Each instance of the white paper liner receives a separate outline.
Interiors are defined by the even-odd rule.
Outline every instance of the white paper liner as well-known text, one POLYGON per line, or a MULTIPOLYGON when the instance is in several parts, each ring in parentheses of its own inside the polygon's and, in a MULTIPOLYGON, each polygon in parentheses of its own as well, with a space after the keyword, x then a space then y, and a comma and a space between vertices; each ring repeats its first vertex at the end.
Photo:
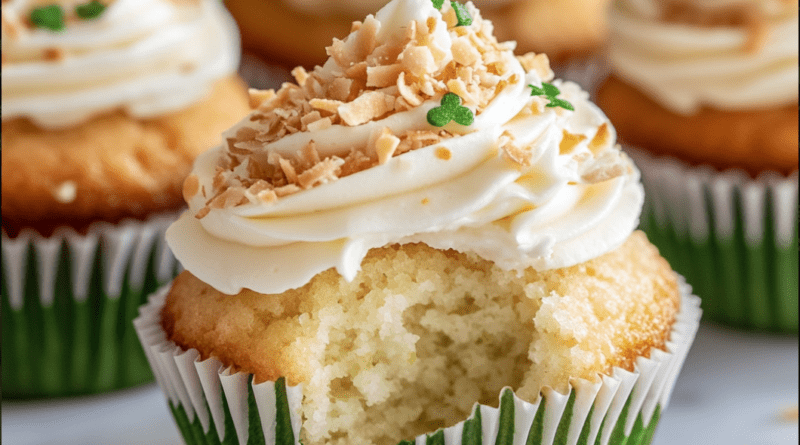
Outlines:
POLYGON ((707 209, 712 207, 714 218, 712 222, 717 239, 728 240, 733 238, 737 220, 734 191, 739 190, 743 216, 742 221, 746 242, 752 246, 759 246, 764 240, 764 222, 766 215, 766 202, 770 197, 773 204, 773 213, 775 244, 782 248, 790 247, 795 238, 798 206, 798 171, 786 176, 773 172, 765 172, 753 179, 745 171, 737 169, 719 171, 709 166, 692 166, 673 157, 656 157, 636 148, 625 146, 624 150, 629 154, 641 171, 646 197, 646 209, 653 213, 656 221, 663 230, 670 223, 679 235, 689 235, 695 242, 706 242, 709 236, 709 217, 707 209))
MULTIPOLYGON (((664 351, 652 348, 650 358, 638 357, 633 373, 617 367, 608 375, 601 375, 598 383, 576 378, 570 382, 575 394, 572 420, 568 434, 568 445, 576 444, 590 409, 594 406, 588 443, 595 443, 600 424, 606 418, 600 444, 606 445, 629 396, 632 395, 624 430, 626 436, 630 434, 640 412, 645 425, 649 423, 658 405, 666 409, 675 382, 698 328, 701 314, 699 298, 691 294, 691 287, 680 277, 681 306, 664 351)), ((148 304, 142 307, 134 325, 158 382, 172 404, 184 406, 191 423, 198 415, 205 432, 209 432, 203 399, 204 395, 221 441, 225 435, 224 415, 219 387, 223 386, 240 444, 247 444, 248 427, 247 386, 250 374, 242 372, 234 373, 213 358, 201 361, 196 350, 185 351, 167 339, 160 322, 160 312, 169 289, 167 285, 149 297, 148 304)), ((535 404, 514 396, 515 414, 514 444, 525 444, 531 423, 542 399, 546 404, 542 445, 552 443, 569 397, 545 386, 535 404)), ((273 381, 252 385, 267 444, 274 444, 275 405, 273 381)), ((499 409, 480 405, 484 443, 494 443, 499 429, 499 409)), ((286 387, 295 441, 298 445, 301 420, 302 386, 286 387)), ((464 421, 444 430, 445 444, 460 445, 464 421)), ((416 438, 416 445, 426 444, 425 434, 416 438)))
POLYGON ((98 248, 102 247, 103 274, 102 282, 105 295, 112 300, 120 297, 126 273, 128 276, 128 285, 135 290, 141 290, 144 283, 150 252, 156 249, 156 270, 159 283, 172 279, 176 261, 164 239, 166 228, 179 216, 181 212, 169 212, 151 216, 145 221, 126 219, 117 224, 105 222, 95 222, 88 227, 86 235, 80 234, 70 227, 60 227, 48 238, 31 229, 24 229, 13 239, 2 231, 2 255, 7 279, 8 297, 12 309, 19 310, 24 304, 24 290, 29 248, 33 247, 37 265, 40 300, 43 308, 52 305, 55 293, 56 277, 62 245, 66 244, 70 254, 72 293, 77 302, 84 302, 89 296, 91 278, 98 248))

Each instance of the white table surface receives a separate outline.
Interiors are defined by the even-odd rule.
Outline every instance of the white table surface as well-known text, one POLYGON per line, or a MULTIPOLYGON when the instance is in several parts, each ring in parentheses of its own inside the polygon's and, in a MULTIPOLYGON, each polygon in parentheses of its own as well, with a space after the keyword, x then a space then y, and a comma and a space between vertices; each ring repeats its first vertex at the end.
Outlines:
MULTIPOLYGON (((674 390, 670 404, 663 415, 652 445, 785 445, 798 443, 798 423, 784 418, 786 411, 798 405, 798 338, 741 332, 703 323, 674 390)), ((2 444, 7 445, 131 445, 136 444, 177 445, 182 443, 159 389, 154 384, 107 395, 48 401, 2 401, 2 444)))

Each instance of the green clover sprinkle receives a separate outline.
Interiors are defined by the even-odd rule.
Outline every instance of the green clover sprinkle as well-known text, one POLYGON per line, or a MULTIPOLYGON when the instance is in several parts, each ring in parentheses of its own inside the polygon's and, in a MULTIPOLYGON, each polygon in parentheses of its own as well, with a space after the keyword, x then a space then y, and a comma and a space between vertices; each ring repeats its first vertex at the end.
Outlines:
POLYGON ((51 5, 33 9, 30 14, 30 20, 33 25, 40 28, 45 28, 54 31, 60 31, 65 28, 64 17, 64 12, 60 5, 51 5))
POLYGON ((545 96, 550 101, 545 107, 560 107, 574 112, 574 106, 568 101, 555 97, 560 94, 560 90, 555 86, 544 81, 541 88, 531 85, 528 86, 532 88, 531 96, 545 96))
POLYGON ((472 24, 472 19, 470 15, 465 6, 455 1, 451 1, 451 5, 455 11, 456 15, 458 21, 457 26, 468 26, 472 24))
POLYGON ((445 0, 431 0, 433 4, 433 5, 436 9, 440 10, 443 5, 444 1, 445 0))
POLYGON ((470 109, 461 105, 461 97, 451 92, 447 92, 441 100, 441 106, 431 109, 427 114, 427 119, 430 124, 437 127, 442 127, 452 121, 464 126, 468 126, 472 124, 474 120, 474 114, 470 109))
POLYGON ((103 13, 106 8, 106 6, 101 3, 97 0, 91 0, 90 2, 76 6, 75 11, 76 15, 81 18, 87 20, 94 19, 98 17, 103 13))

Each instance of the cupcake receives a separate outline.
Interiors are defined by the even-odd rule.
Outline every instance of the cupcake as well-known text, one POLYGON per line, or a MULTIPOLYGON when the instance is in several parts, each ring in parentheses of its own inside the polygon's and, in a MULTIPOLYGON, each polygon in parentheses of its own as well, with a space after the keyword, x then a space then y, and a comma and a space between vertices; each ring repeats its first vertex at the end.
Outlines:
POLYGON ((796 1, 694 2, 617 1, 610 16, 613 30, 609 52, 610 76, 597 91, 597 103, 616 125, 623 143, 640 168, 648 197, 642 219, 642 227, 677 271, 682 273, 700 296, 708 319, 743 328, 797 333, 798 325, 797 221, 798 123, 798 10, 796 1))
MULTIPOLYGON (((334 2, 322 0, 284 0, 269 2, 254 0, 226 0, 226 4, 241 28, 245 48, 261 55, 268 60, 289 66, 300 65, 311 67, 325 62, 327 56, 323 50, 333 38, 345 35, 351 30, 352 23, 386 4, 388 0, 354 0, 343 2, 334 2)), ((533 51, 546 53, 560 65, 570 60, 584 60, 602 46, 607 35, 606 12, 610 0, 475 0, 475 5, 481 9, 484 18, 493 21, 499 39, 515 39, 521 52, 533 51)))
POLYGON ((2 228, 2 343, 5 359, 2 371, 4 397, 32 397, 89 393, 129 386, 153 379, 130 323, 146 295, 175 276, 175 263, 161 237, 184 205, 180 188, 196 156, 218 142, 218 134, 250 111, 246 88, 235 73, 240 53, 235 24, 218 2, 206 1, 182 4, 176 1, 116 1, 2 2, 2 228))
POLYGON ((198 157, 183 190, 190 208, 167 232, 167 241, 186 270, 149 300, 133 323, 186 442, 344 444, 399 443, 535 443, 649 443, 698 325, 700 303, 636 227, 644 195, 637 170, 616 145, 612 124, 576 84, 554 79, 545 55, 513 55, 513 43, 498 43, 491 26, 471 4, 435 4, 427 0, 394 0, 356 26, 351 34, 329 46, 330 60, 311 71, 295 68, 296 83, 253 95, 259 107, 223 135, 224 144, 198 157))

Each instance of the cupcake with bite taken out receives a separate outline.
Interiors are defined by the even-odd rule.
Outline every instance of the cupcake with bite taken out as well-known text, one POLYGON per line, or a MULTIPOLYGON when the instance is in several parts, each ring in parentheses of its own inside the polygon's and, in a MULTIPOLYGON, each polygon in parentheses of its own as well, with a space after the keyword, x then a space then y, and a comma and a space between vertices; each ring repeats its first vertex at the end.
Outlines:
POLYGON ((175 276, 175 262, 162 238, 167 226, 184 206, 180 188, 196 156, 216 143, 219 133, 250 111, 245 84, 235 75, 239 57, 238 33, 231 18, 216 1, 176 2, 162 0, 66 1, 17 1, 2 2, 2 275, 3 397, 38 397, 99 392, 150 381, 152 376, 130 323, 145 296, 175 276))
POLYGON ((134 325, 186 443, 411 443, 415 441, 526 443, 649 443, 698 326, 698 301, 636 227, 643 197, 637 169, 616 145, 614 127, 576 84, 554 80, 545 55, 514 55, 512 43, 499 43, 476 7, 446 2, 438 9, 430 0, 395 0, 353 26, 353 32, 328 46, 329 61, 311 71, 295 68, 295 82, 253 96, 259 105, 251 114, 223 134, 223 144, 199 157, 183 188, 190 209, 167 231, 167 240, 186 271, 149 300, 134 325))
POLYGON ((599 88, 596 101, 615 123, 624 144, 641 169, 648 196, 641 225, 677 271, 684 274, 703 301, 705 314, 711 320, 743 328, 797 333, 798 322, 797 223, 798 115, 798 10, 796 1, 722 1, 616 2, 611 17, 613 32, 609 52, 611 75, 599 88))

